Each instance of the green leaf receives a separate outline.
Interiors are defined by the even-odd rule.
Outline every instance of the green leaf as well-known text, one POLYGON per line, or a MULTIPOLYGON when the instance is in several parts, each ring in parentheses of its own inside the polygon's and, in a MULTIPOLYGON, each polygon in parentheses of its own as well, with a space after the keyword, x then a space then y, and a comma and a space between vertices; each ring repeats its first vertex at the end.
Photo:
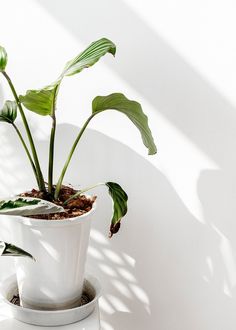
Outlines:
POLYGON ((67 63, 61 75, 55 82, 48 86, 44 88, 37 90, 28 90, 24 96, 22 95, 19 97, 20 101, 27 109, 36 113, 44 116, 48 115, 52 116, 55 110, 56 99, 62 79, 66 76, 70 76, 80 72, 85 68, 89 67, 96 63, 99 59, 107 53, 115 55, 116 47, 109 39, 103 38, 94 42, 87 48, 81 53, 73 59, 67 63))
POLYGON ((103 56, 107 53, 110 53, 115 56, 116 51, 116 47, 114 43, 108 39, 104 38, 102 38, 92 43, 81 53, 73 59, 67 63, 65 67, 61 76, 62 77, 66 76, 70 76, 80 72, 85 68, 87 68, 93 65, 103 56))
POLYGON ((107 96, 98 96, 93 100, 92 105, 92 110, 93 114, 96 114, 106 110, 116 110, 126 115, 134 124, 139 130, 144 144, 148 149, 150 155, 154 155, 157 151, 156 146, 153 139, 152 134, 148 125, 148 119, 142 110, 141 106, 138 102, 127 99, 123 94, 119 93, 114 93, 107 96))
POLYGON ((24 250, 14 245, 1 241, 0 242, 0 256, 11 256, 18 257, 20 256, 25 257, 29 257, 35 260, 32 255, 27 252, 24 250))
POLYGON ((11 199, 5 200, 0 201, 0 215, 9 215, 26 216, 42 214, 56 213, 60 212, 64 212, 64 208, 48 201, 34 198, 24 197, 19 197, 11 199))
POLYGON ((0 71, 4 71, 7 64, 7 59, 8 59, 6 51, 1 45, 0 47, 0 71))
POLYGON ((24 96, 20 95, 19 98, 21 103, 29 110, 43 116, 50 115, 52 116, 54 111, 55 98, 57 93, 58 85, 51 85, 39 90, 28 90, 24 96))
POLYGON ((15 120, 17 116, 17 105, 15 101, 11 101, 7 100, 4 105, 1 111, 0 112, 0 121, 5 122, 12 124, 15 120))
POLYGON ((21 198, 19 198, 15 200, 1 201, 0 204, 0 211, 4 211, 14 209, 16 208, 28 206, 35 205, 39 204, 40 200, 39 199, 33 200, 28 200, 21 198))
POLYGON ((109 193, 113 201, 113 216, 111 221, 110 230, 110 237, 114 236, 112 235, 118 232, 120 227, 120 222, 122 218, 126 215, 127 211, 127 205, 128 197, 126 193, 121 187, 119 184, 112 182, 108 182, 104 184, 109 188, 109 193))
POLYGON ((73 195, 64 202, 64 205, 68 204, 68 202, 79 196, 85 192, 102 185, 106 185, 109 189, 109 193, 113 201, 113 216, 111 221, 110 230, 110 234, 109 236, 111 237, 116 233, 119 231, 121 218, 126 215, 127 211, 127 205, 128 197, 126 193, 119 184, 118 184, 114 182, 107 182, 105 183, 99 183, 90 187, 84 188, 86 189, 79 190, 73 195))

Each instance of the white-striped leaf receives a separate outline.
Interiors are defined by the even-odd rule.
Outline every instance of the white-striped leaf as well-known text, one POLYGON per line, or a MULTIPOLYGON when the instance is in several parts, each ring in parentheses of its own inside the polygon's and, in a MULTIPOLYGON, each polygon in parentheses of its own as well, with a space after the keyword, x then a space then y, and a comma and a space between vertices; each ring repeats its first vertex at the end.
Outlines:
POLYGON ((17 198, 1 200, 0 203, 0 215, 9 215, 26 216, 44 214, 63 212, 64 212, 64 208, 55 204, 41 199, 26 197, 15 197, 17 198))

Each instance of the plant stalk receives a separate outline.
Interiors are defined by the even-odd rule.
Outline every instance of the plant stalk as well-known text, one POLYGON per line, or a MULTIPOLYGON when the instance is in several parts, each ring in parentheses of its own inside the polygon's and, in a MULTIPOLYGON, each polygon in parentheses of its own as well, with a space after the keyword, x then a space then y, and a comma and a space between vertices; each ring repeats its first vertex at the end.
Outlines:
POLYGON ((44 180, 40 166, 36 150, 32 136, 29 126, 22 107, 14 86, 10 78, 5 71, 1 71, 4 76, 8 82, 9 85, 14 96, 16 102, 18 106, 22 119, 27 134, 31 149, 35 165, 37 176, 37 180, 40 192, 41 191, 46 192, 46 188, 45 185, 44 180))
POLYGON ((21 142, 24 148, 30 162, 36 179, 38 184, 39 184, 38 179, 37 172, 35 166, 35 165, 32 158, 27 146, 26 143, 25 143, 20 131, 19 130, 17 126, 13 123, 12 124, 12 125, 16 131, 17 134, 20 139, 21 142))
POLYGON ((71 149, 67 159, 62 170, 61 174, 57 183, 55 192, 54 197, 55 199, 59 199, 58 198, 63 180, 68 167, 74 152, 77 146, 77 145, 81 138, 86 128, 91 120, 95 115, 96 114, 92 114, 86 121, 80 131, 71 149))
POLYGON ((55 113, 56 107, 56 97, 58 90, 59 86, 58 84, 54 91, 54 97, 53 101, 52 116, 51 114, 52 119, 52 123, 50 139, 49 154, 48 173, 48 191, 52 196, 53 190, 53 178, 54 160, 54 147, 56 128, 56 117, 55 113))
POLYGON ((71 200, 75 198, 83 193, 95 188, 99 186, 104 185, 104 183, 99 183, 97 184, 96 184, 92 186, 90 186, 78 191, 77 193, 73 195, 64 202, 63 205, 65 205, 71 200))
POLYGON ((56 127, 56 120, 55 111, 54 114, 52 116, 52 125, 50 138, 49 155, 49 159, 48 176, 48 191, 51 195, 53 191, 53 173, 54 155, 54 146, 56 127))

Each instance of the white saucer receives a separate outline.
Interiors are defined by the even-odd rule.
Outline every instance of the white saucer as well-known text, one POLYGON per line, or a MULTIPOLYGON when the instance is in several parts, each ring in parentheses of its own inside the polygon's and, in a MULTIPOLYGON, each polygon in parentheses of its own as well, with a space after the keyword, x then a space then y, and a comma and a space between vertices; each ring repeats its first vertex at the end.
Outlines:
POLYGON ((10 301, 14 294, 17 294, 17 284, 15 274, 2 281, 0 285, 0 296, 8 312, 16 319, 25 323, 42 326, 57 326, 69 324, 79 321, 89 316, 94 310, 97 305, 97 302, 101 292, 101 288, 100 284, 97 279, 90 275, 86 275, 85 286, 85 291, 93 292, 92 293, 94 297, 92 301, 82 306, 77 307, 70 309, 61 310, 53 311, 37 310, 26 308, 12 304, 10 301))

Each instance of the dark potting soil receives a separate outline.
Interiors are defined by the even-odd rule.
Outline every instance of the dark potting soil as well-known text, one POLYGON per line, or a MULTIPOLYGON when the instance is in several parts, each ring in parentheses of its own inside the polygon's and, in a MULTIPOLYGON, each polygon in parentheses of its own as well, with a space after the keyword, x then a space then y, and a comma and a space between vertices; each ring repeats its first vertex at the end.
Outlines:
MULTIPOLYGON (((93 298, 89 296, 85 291, 82 295, 80 305, 79 303, 78 307, 83 305, 87 304, 93 300, 93 298)), ((10 301, 10 303, 15 304, 13 305, 21 306, 20 303, 20 301, 19 294, 15 294, 17 295, 14 295, 10 301)))
POLYGON ((21 197, 26 197, 39 198, 44 200, 48 200, 64 208, 65 212, 45 214, 41 215, 35 215, 29 217, 31 218, 47 220, 62 220, 79 216, 84 214, 90 211, 96 199, 96 195, 89 198, 84 195, 80 195, 75 198, 71 200, 65 205, 62 204, 77 192, 76 190, 71 187, 67 186, 62 186, 60 194, 58 200, 54 200, 50 199, 50 195, 34 189, 31 191, 20 194, 21 197))

